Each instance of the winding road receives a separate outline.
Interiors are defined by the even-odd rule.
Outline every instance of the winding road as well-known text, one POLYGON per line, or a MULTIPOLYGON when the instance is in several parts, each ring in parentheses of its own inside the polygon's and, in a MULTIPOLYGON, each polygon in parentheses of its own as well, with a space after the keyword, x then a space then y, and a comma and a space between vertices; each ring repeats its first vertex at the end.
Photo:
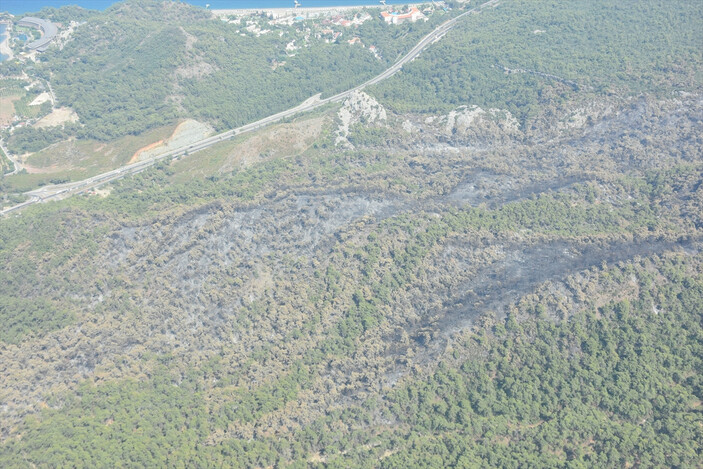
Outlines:
POLYGON ((5 176, 10 176, 19 173, 23 168, 20 162, 12 157, 10 153, 7 149, 2 138, 0 138, 0 148, 9 161, 13 164, 14 168, 12 172, 6 173, 5 172, 5 176))
POLYGON ((389 78, 399 71, 406 64, 413 60, 426 48, 440 39, 464 17, 471 14, 475 14, 487 7, 496 5, 500 0, 490 0, 459 15, 443 23, 419 41, 409 52, 390 67, 380 74, 356 87, 333 96, 312 102, 308 100, 295 107, 240 127, 201 140, 195 143, 181 147, 140 162, 124 166, 77 182, 46 186, 24 193, 29 197, 27 201, 0 211, 0 215, 6 215, 37 203, 60 199, 75 195, 103 184, 142 171, 160 161, 168 160, 196 152, 241 134, 254 131, 297 114, 304 113, 331 103, 342 101, 354 93, 389 78))

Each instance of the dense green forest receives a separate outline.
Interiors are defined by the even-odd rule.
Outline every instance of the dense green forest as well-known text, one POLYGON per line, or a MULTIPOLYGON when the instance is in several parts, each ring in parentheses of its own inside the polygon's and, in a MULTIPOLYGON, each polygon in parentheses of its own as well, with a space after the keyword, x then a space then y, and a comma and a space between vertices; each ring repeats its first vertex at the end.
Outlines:
MULTIPOLYGON (((321 468, 488 467, 699 467, 702 456, 703 167, 700 33, 693 31, 703 12, 690 2, 506 1, 472 16, 391 79, 345 101, 233 139, 64 200, 30 206, 0 219, 0 371, 0 467, 317 467, 321 468), (503 67, 533 72, 505 74, 503 67)), ((343 88, 381 70, 441 18, 393 29, 369 20, 354 33, 383 51, 381 61, 365 50, 325 42, 286 53, 285 44, 304 40, 304 24, 258 37, 180 3, 137 2, 121 3, 104 12, 83 12, 84 28, 61 50, 53 50, 37 67, 81 117, 80 123, 37 135, 35 129, 16 131, 11 144, 29 146, 75 135, 105 140, 190 114, 224 128, 274 111, 276 99, 300 100, 336 85, 343 88), (337 61, 338 67, 323 77, 325 60, 337 61), (137 64, 151 68, 149 76, 133 72, 137 64), (353 77, 344 67, 363 67, 353 77)), ((73 10, 44 10, 47 17, 73 10)), ((0 178, 4 192, 13 176, 0 178)))
POLYGON ((402 112, 445 112, 459 105, 468 103, 508 110, 525 123, 538 116, 541 103, 564 103, 578 92, 588 95, 616 94, 623 95, 645 92, 667 92, 673 89, 691 88, 700 89, 703 83, 700 71, 702 38, 700 33, 703 11, 695 2, 640 1, 628 0, 618 2, 577 0, 569 3, 516 0, 501 3, 496 12, 476 16, 462 22, 439 43, 410 64, 394 79, 378 84, 372 93, 395 110, 402 112))
POLYGON ((185 376, 170 369, 171 358, 163 356, 146 381, 127 380, 100 386, 84 385, 57 410, 44 410, 40 418, 28 417, 22 439, 7 442, 0 459, 7 468, 28 461, 41 466, 109 467, 118 464, 128 466, 207 466, 224 464, 232 467, 275 466, 366 467, 471 467, 475 466, 604 467, 693 467, 699 462, 702 418, 699 410, 702 385, 700 376, 702 333, 700 319, 703 297, 703 283, 700 276, 701 257, 670 256, 651 262, 630 263, 600 271, 601 282, 612 286, 628 282, 633 275, 642 292, 636 299, 611 302, 558 323, 545 318, 539 298, 521 304, 502 322, 489 318, 468 337, 456 342, 431 374, 418 373, 384 397, 372 397, 316 420, 283 439, 263 436, 253 440, 237 439, 212 445, 208 437, 225 419, 245 421, 261 417, 296 395, 309 379, 309 367, 298 365, 302 376, 278 382, 275 387, 244 395, 234 414, 210 408, 201 384, 203 375, 227 380, 227 372, 216 357, 209 365, 188 370, 185 376))
MULTIPOLYGON (((43 56, 36 73, 51 80, 61 104, 74 108, 85 126, 76 133, 79 137, 108 140, 175 121, 176 117, 189 116, 212 123, 220 130, 233 128, 294 106, 318 93, 329 95, 351 88, 380 72, 448 16, 439 12, 430 21, 390 28, 377 18, 351 30, 347 29, 338 42, 329 44, 318 39, 306 44, 312 23, 306 22, 291 26, 277 26, 268 34, 243 33, 245 25, 231 24, 213 17, 207 11, 179 3, 140 0, 116 4, 105 11, 81 15, 87 23, 77 28, 75 35, 62 49, 53 49, 43 56), (378 60, 364 48, 351 46, 345 42, 355 35, 370 45, 377 44, 383 49, 383 60, 378 60), (286 44, 296 40, 301 48, 294 52, 287 51, 286 44), (286 65, 272 67, 275 61, 286 65)), ((65 19, 68 13, 63 8, 42 10, 41 14, 58 20, 65 19)), ((259 19, 262 28, 272 28, 259 19)))
MULTIPOLYGON (((59 129, 21 129, 6 142, 13 153, 35 152, 51 144, 75 136, 87 141, 112 142, 126 135, 144 135, 147 130, 173 125, 186 116, 210 123, 217 130, 230 129, 297 105, 319 92, 324 97, 352 87, 381 72, 441 22, 463 11, 460 5, 449 12, 438 11, 429 16, 429 21, 388 27, 370 10, 374 18, 350 29, 308 20, 290 25, 271 25, 264 17, 231 23, 212 17, 208 12, 179 3, 142 0, 119 3, 103 12, 67 8, 42 10, 41 15, 63 22, 72 14, 84 22, 61 48, 50 49, 37 64, 27 64, 25 72, 52 82, 60 106, 72 107, 82 123, 59 129), (331 27, 343 34, 335 43, 327 43, 319 36, 322 28, 331 27), (352 36, 360 38, 365 46, 375 45, 381 53, 377 59, 366 47, 351 47, 346 41, 352 36)), ((691 2, 573 2, 567 9, 557 2, 531 2, 511 1, 462 19, 458 26, 392 78, 373 87, 370 93, 395 112, 445 113, 463 104, 509 111, 526 131, 544 116, 545 105, 562 109, 575 101, 608 96, 631 97, 643 92, 664 95, 673 89, 700 89, 701 40, 698 31, 703 13, 691 2)), ((23 190, 39 179, 23 177, 16 187, 23 190)), ((72 167, 59 174, 60 179, 73 178, 72 167)), ((82 175, 86 158, 73 163, 82 175)), ((58 149, 64 159, 71 159, 70 150, 58 149)))
POLYGON ((74 135, 76 131, 80 131, 80 125, 76 124, 67 124, 63 126, 55 126, 44 129, 32 127, 22 127, 14 131, 8 140, 8 147, 13 153, 18 154, 33 153, 74 135))
MULTIPOLYGON (((39 409, 8 429, 0 462, 9 467, 27 460, 39 466, 183 465, 369 467, 497 466, 692 466, 700 455, 701 264, 699 228, 703 226, 700 163, 688 163, 658 170, 640 170, 628 161, 629 175, 616 177, 602 171, 627 148, 612 147, 610 159, 588 163, 594 174, 583 182, 543 183, 531 194, 529 178, 542 177, 555 158, 523 175, 517 196, 492 197, 493 203, 451 205, 455 178, 475 180, 478 161, 484 173, 500 169, 506 154, 449 155, 429 161, 421 154, 393 155, 374 145, 341 154, 323 149, 325 141, 294 159, 275 159, 227 174, 177 182, 188 159, 119 182, 107 198, 85 197, 31 209, 0 224, 3 296, 24 298, 21 315, 5 315, 7 352, 38 368, 26 374, 11 364, 5 402, 20 402, 16 386, 43 378, 39 409), (354 212, 359 197, 399 205, 386 220, 354 212), (350 219, 310 248, 305 233, 320 231, 339 216, 350 219), (470 329, 444 339, 469 304, 470 329), (56 362, 42 363, 42 348, 56 349, 64 341, 71 343, 56 362), (70 366, 68 393, 52 368, 70 366), (565 259, 545 253, 567 250, 578 260, 553 271, 565 259), (496 246, 526 258, 516 263, 496 246), (502 297, 503 288, 517 288, 522 294, 502 297), (527 278, 511 272, 527 268, 527 278)), ((519 174, 533 157, 528 148, 514 171, 519 174)), ((577 160, 561 172, 585 175, 577 160)), ((628 115, 622 117, 630 132, 641 132, 628 115)), ((595 156, 594 143, 583 141, 582 147, 595 156)), ((663 152, 654 163, 667 166, 663 152)))

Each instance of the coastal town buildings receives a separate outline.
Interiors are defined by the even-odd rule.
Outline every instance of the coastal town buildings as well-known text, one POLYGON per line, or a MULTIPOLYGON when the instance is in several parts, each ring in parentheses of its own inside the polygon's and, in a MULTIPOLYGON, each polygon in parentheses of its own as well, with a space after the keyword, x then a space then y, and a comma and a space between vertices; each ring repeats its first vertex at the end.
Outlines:
POLYGON ((42 37, 39 39, 28 44, 27 45, 28 48, 39 52, 43 52, 47 49, 50 42, 54 39, 57 34, 58 30, 57 26, 49 21, 43 19, 32 17, 24 17, 16 24, 20 26, 30 27, 42 30, 42 37))
POLYGON ((417 7, 413 6, 408 12, 404 13, 384 11, 381 13, 381 17, 386 23, 391 24, 400 24, 406 22, 415 22, 420 19, 426 19, 426 17, 417 7))

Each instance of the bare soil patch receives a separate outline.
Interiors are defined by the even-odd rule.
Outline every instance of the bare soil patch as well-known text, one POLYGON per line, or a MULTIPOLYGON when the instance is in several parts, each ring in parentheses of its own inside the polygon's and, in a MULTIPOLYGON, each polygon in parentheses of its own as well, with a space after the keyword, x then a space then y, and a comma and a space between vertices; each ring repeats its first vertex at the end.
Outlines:
POLYGON ((20 97, 11 95, 9 96, 4 96, 0 97, 0 126, 9 125, 12 121, 15 113, 14 110, 14 102, 17 101, 20 97))
POLYGON ((316 118, 277 126, 265 132, 253 136, 235 147, 229 154, 224 162, 221 171, 225 172, 233 170, 238 166, 247 166, 266 158, 296 155, 304 151, 314 143, 322 132, 326 118, 324 116, 316 118))
POLYGON ((145 146, 137 150, 131 158, 129 164, 139 161, 142 154, 148 152, 153 149, 163 145, 165 141, 162 139, 155 142, 145 146))
POLYGON ((151 158, 177 148, 183 147, 207 137, 213 133, 212 127, 206 124, 190 119, 188 119, 177 126, 170 137, 158 141, 137 150, 130 159, 129 163, 133 163, 151 158))
POLYGON ((31 103, 28 104, 31 106, 37 106, 42 104, 45 102, 51 101, 51 97, 48 92, 43 92, 37 96, 31 103))
POLYGON ((49 114, 38 121, 34 126, 37 128, 43 128, 61 125, 71 122, 78 122, 79 118, 77 114, 70 108, 65 107, 63 108, 56 108, 49 114))
POLYGON ((68 168, 57 165, 54 165, 46 167, 35 167, 24 163, 23 168, 30 174, 46 174, 53 173, 66 170, 68 168))
POLYGON ((53 173, 63 171, 88 171, 94 173, 105 171, 126 164, 137 149, 144 146, 148 142, 162 142, 174 131, 172 126, 151 130, 143 135, 123 137, 111 142, 101 142, 71 138, 57 143, 31 155, 25 155, 24 160, 28 173, 53 173))

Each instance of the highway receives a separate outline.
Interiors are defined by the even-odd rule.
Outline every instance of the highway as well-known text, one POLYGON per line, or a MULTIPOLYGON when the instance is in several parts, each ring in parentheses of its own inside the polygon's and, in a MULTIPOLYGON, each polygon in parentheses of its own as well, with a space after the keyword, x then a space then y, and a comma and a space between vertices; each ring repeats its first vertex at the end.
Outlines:
POLYGON ((5 154, 8 159, 14 166, 14 170, 11 172, 5 174, 6 177, 19 173, 23 168, 19 161, 12 158, 11 153, 7 149, 1 137, 0 139, 0 150, 5 154))
POLYGON ((419 41, 409 52, 390 67, 380 74, 356 87, 333 96, 311 103, 307 101, 300 105, 243 126, 201 140, 195 143, 166 152, 150 159, 115 169, 77 182, 46 186, 24 193, 30 199, 17 205, 0 210, 0 215, 6 215, 33 204, 60 199, 79 194, 103 184, 119 179, 125 176, 138 173, 160 161, 167 160, 194 153, 241 134, 258 130, 271 124, 301 113, 307 112, 328 104, 342 101, 354 93, 389 78, 402 69, 404 65, 416 58, 420 53, 430 45, 440 39, 464 17, 468 15, 477 13, 484 8, 496 5, 500 0, 490 0, 459 15, 443 23, 419 41))

